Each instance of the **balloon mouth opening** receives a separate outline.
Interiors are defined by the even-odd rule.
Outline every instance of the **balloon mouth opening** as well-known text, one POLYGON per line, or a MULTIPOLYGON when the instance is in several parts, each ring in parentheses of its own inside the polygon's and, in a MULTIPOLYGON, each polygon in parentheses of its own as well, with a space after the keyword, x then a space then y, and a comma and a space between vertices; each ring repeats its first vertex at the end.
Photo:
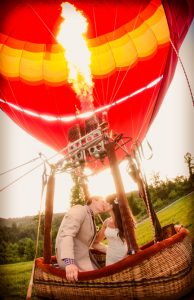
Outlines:
POLYGON ((62 116, 60 117, 51 115, 41 114, 35 112, 28 109, 23 108, 20 106, 9 102, 2 99, 0 99, 0 102, 14 110, 24 114, 35 118, 39 118, 49 122, 54 122, 58 121, 60 122, 67 123, 72 122, 77 120, 88 119, 95 115, 100 113, 107 112, 112 108, 128 100, 150 88, 154 87, 162 81, 163 77, 163 75, 151 82, 145 86, 137 90, 130 94, 119 99, 112 103, 102 106, 98 108, 94 108, 91 110, 79 113, 71 114, 73 115, 62 116))

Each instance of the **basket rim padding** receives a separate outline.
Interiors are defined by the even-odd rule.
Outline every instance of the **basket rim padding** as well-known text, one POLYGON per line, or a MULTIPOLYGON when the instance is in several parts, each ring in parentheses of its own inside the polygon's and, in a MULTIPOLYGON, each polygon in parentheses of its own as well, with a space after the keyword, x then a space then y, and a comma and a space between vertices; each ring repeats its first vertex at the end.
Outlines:
MULTIPOLYGON (((150 257, 155 255, 159 252, 174 245, 175 244, 182 241, 188 234, 188 230, 184 228, 179 228, 179 232, 172 236, 162 241, 156 243, 152 245, 147 248, 143 247, 144 249, 139 251, 134 255, 129 255, 122 260, 112 265, 106 266, 96 270, 79 272, 78 279, 79 281, 86 280, 91 280, 115 274, 130 267, 140 264, 145 260, 150 258, 150 257)), ((66 273, 64 269, 57 268, 50 264, 44 264, 44 260, 42 257, 36 259, 35 263, 35 267, 40 269, 44 272, 63 278, 66 278, 66 273)), ((52 261, 56 261, 56 257, 52 256, 52 261)))

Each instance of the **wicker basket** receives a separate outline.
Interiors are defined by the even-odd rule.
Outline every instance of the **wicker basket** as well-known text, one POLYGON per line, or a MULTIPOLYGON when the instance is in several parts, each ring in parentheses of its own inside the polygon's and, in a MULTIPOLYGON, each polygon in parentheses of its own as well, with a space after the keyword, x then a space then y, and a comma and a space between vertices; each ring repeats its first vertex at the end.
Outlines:
MULTIPOLYGON (((134 255, 131 255, 121 261, 114 264, 94 271, 82 272, 79 275, 79 281, 75 283, 68 282, 65 277, 65 271, 58 268, 55 264, 55 259, 53 256, 53 263, 50 265, 43 264, 43 258, 36 259, 36 264, 34 278, 34 285, 37 296, 49 299, 100 299, 168 299, 177 299, 186 294, 192 289, 194 282, 194 268, 192 260, 192 245, 186 229, 182 228, 178 233, 171 237, 158 243, 152 245, 148 247, 143 246, 143 250, 134 255)), ((103 264, 103 255, 96 252, 97 259, 103 264)))

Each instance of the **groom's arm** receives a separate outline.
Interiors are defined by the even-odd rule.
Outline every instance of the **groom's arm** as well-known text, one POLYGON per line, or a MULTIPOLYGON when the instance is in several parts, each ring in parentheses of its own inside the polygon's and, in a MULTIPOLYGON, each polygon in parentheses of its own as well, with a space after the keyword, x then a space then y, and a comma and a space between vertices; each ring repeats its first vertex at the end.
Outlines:
POLYGON ((60 246, 59 244, 61 256, 60 259, 64 261, 66 273, 66 276, 67 280, 73 281, 78 279, 78 272, 79 270, 74 261, 74 239, 77 235, 80 229, 80 227, 86 215, 86 211, 84 207, 82 206, 76 206, 70 209, 70 210, 65 216, 62 222, 60 229, 59 235, 60 241, 60 246))

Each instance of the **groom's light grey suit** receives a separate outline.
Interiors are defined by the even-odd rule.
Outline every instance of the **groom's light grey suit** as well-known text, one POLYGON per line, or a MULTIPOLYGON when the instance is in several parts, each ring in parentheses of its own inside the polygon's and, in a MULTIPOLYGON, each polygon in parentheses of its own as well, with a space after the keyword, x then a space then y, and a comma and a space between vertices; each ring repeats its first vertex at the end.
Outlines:
POLYGON ((60 267, 65 269, 65 265, 63 259, 67 258, 74 259, 76 264, 80 270, 93 270, 97 268, 91 261, 89 253, 89 248, 93 241, 96 235, 96 231, 94 223, 89 207, 87 206, 75 205, 77 206, 72 207, 69 211, 64 217, 61 224, 57 235, 56 242, 56 253, 57 261, 60 267))

